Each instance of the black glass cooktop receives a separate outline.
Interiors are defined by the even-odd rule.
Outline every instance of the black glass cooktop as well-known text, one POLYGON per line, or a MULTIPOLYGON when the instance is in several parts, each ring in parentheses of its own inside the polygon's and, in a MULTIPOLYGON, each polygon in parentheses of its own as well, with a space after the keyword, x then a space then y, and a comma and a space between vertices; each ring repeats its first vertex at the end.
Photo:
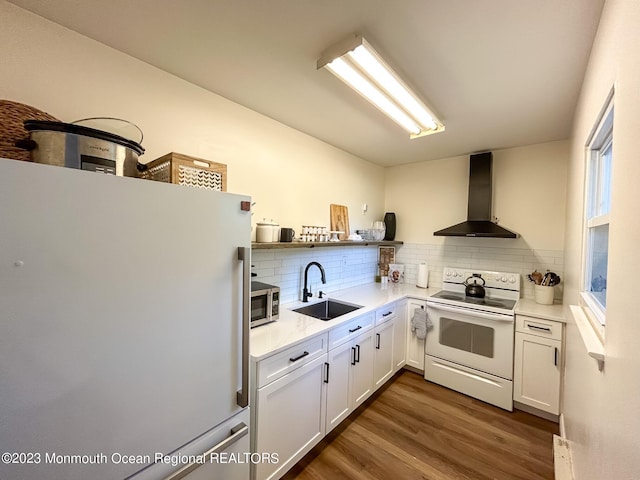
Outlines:
POLYGON ((450 300, 472 305, 492 307, 508 310, 513 310, 517 300, 502 299, 498 298, 479 298, 467 296, 463 293, 452 292, 443 290, 431 296, 431 298, 437 299, 450 300))

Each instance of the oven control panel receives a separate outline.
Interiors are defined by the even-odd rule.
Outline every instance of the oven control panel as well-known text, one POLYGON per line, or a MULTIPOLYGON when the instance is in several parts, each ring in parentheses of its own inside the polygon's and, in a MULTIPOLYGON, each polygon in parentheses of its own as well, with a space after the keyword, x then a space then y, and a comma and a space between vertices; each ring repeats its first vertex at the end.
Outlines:
POLYGON ((521 277, 519 273, 478 270, 459 268, 445 267, 443 271, 443 282, 459 284, 463 284, 469 277, 483 278, 486 287, 498 288, 511 290, 520 291, 520 287, 521 277))

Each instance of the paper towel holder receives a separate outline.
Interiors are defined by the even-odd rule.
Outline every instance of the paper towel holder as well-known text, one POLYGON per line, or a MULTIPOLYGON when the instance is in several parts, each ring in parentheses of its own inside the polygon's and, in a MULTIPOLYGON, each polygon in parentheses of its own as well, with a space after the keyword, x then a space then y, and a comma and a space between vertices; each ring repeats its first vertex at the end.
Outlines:
POLYGON ((428 267, 426 263, 420 263, 418 266, 418 270, 417 281, 416 286, 420 288, 428 288, 428 282, 429 272, 428 267))

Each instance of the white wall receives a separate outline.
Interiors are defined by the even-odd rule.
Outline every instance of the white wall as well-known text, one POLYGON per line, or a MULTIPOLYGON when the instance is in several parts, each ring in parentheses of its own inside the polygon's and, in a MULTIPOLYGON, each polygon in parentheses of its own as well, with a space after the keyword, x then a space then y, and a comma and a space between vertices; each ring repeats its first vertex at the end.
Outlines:
MULTIPOLYGON (((427 262, 430 272, 430 285, 440 286, 443 266, 479 269, 491 269, 519 273, 524 276, 536 269, 543 271, 550 269, 562 277, 564 273, 564 238, 565 202, 569 145, 567 140, 549 143, 493 151, 493 214, 498 217, 502 226, 520 234, 519 239, 498 239, 435 237, 432 232, 466 220, 468 192, 469 155, 387 168, 385 188, 385 210, 396 212, 398 226, 397 237, 405 241, 405 245, 398 249, 397 261, 406 265, 406 282, 414 282, 418 263, 427 262)), ((523 281, 522 296, 533 298, 532 284, 523 281)), ((562 300, 562 285, 555 289, 556 300, 562 300)))
POLYGON ((396 212, 398 227, 398 237, 408 242, 445 244, 462 240, 473 245, 495 246, 498 240, 502 248, 530 248, 553 250, 561 250, 564 245, 566 174, 568 155, 568 143, 564 141, 493 151, 493 215, 498 217, 501 225, 520 234, 520 238, 515 240, 454 239, 445 237, 434 237, 432 232, 466 220, 467 212, 469 166, 469 155, 386 168, 385 203, 386 210, 396 212))
POLYGON ((607 0, 604 9, 577 107, 571 141, 567 199, 565 304, 578 302, 581 257, 584 163, 584 149, 590 132, 611 88, 615 83, 615 98, 611 220, 608 270, 607 321, 605 336, 605 367, 602 373, 598 371, 595 361, 588 357, 574 323, 570 322, 567 327, 567 351, 564 399, 564 412, 568 439, 572 442, 572 452, 576 480, 596 480, 605 479, 628 480, 640 478, 640 320, 636 282, 640 258, 640 218, 636 207, 640 202, 640 162, 638 155, 640 148, 640 50, 640 3, 636 0, 607 0))
POLYGON ((140 160, 147 162, 172 151, 228 164, 228 191, 251 195, 256 203, 254 221, 267 217, 298 230, 304 224, 329 226, 329 203, 348 205, 352 230, 368 226, 383 216, 384 173, 383 169, 142 62, 19 8, 4 0, 0 0, 0 57, 2 61, 0 80, 0 98, 21 102, 43 110, 66 122, 93 116, 109 116, 127 119, 140 126, 146 136, 143 142, 146 152, 140 160), (369 212, 363 216, 360 211, 363 202, 369 205, 369 212))

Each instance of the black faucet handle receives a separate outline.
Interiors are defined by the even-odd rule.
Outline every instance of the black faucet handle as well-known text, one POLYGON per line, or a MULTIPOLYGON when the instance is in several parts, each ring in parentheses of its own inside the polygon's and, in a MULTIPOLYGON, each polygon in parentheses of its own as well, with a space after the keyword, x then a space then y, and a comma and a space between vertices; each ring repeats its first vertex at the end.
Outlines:
POLYGON ((323 298, 324 292, 323 293, 320 289, 318 298, 321 299, 323 298))
POLYGON ((305 287, 303 290, 302 302, 307 302, 309 297, 312 297, 313 295, 311 291, 305 287))

